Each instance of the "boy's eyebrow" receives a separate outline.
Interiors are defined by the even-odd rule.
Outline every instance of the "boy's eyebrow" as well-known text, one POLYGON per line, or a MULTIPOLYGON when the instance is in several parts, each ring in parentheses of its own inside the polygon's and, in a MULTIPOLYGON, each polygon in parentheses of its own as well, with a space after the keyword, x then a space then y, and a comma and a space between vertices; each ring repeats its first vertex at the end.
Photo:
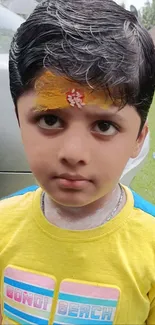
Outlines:
POLYGON ((45 108, 39 108, 36 106, 34 106, 30 108, 29 112, 30 114, 41 113, 53 113, 51 112, 56 113, 57 111, 57 113, 65 109, 56 108, 54 109, 48 109, 48 107, 44 109, 45 108))
POLYGON ((95 112, 93 110, 88 112, 86 110, 86 113, 85 113, 88 118, 93 117, 91 118, 100 119, 104 119, 108 120, 113 119, 117 119, 118 122, 125 122, 126 120, 123 116, 118 113, 122 111, 117 107, 115 106, 111 106, 108 110, 100 109, 99 111, 95 112))
POLYGON ((117 107, 117 109, 105 110, 101 109, 100 111, 96 112, 86 112, 86 116, 90 117, 105 118, 107 119, 110 118, 108 119, 113 118, 119 118, 120 120, 124 120, 124 118, 118 114, 120 110, 117 107))
MULTIPOLYGON (((118 114, 121 111, 117 108, 119 107, 112 107, 111 109, 107 111, 108 110, 99 109, 101 110, 97 112, 93 112, 93 110, 88 112, 89 111, 85 111, 85 113, 86 117, 90 118, 101 119, 105 119, 103 118, 109 119, 114 118, 121 122, 125 122, 125 118, 118 114)), ((38 109, 37 106, 36 107, 32 107, 29 112, 33 114, 38 113, 42 113, 49 114, 47 113, 53 114, 51 113, 56 114, 60 113, 63 115, 65 112, 65 115, 70 116, 70 108, 65 108, 45 109, 38 109)), ((73 108, 72 108, 73 110, 75 109, 73 108)), ((85 110, 84 107, 83 110, 85 110)))
MULTIPOLYGON (((103 113, 97 113, 91 114, 91 117, 97 120, 101 120, 112 121, 118 123, 126 123, 127 121, 124 117, 118 114, 116 113, 118 112, 111 113, 105 112, 103 113)), ((90 116, 88 113, 88 118, 90 118, 90 116)))

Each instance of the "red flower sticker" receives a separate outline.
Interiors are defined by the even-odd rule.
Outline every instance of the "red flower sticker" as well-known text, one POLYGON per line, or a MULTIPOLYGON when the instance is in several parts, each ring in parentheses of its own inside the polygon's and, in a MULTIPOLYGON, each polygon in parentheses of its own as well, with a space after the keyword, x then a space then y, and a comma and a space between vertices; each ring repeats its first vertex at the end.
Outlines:
POLYGON ((72 107, 76 106, 81 109, 84 105, 85 107, 84 98, 84 92, 83 94, 80 90, 74 89, 73 89, 69 92, 67 92, 66 96, 67 100, 72 107))

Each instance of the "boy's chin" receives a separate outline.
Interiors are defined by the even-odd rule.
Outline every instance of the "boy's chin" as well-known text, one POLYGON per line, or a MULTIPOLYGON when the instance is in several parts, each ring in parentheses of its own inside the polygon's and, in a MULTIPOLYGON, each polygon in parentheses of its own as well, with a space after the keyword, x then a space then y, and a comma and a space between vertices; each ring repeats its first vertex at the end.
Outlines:
POLYGON ((63 196, 53 195, 49 193, 48 194, 53 201, 57 204, 65 207, 80 208, 88 205, 92 203, 97 200, 94 198, 86 197, 84 194, 80 193, 79 193, 73 197, 74 196, 69 194, 65 196, 63 196))

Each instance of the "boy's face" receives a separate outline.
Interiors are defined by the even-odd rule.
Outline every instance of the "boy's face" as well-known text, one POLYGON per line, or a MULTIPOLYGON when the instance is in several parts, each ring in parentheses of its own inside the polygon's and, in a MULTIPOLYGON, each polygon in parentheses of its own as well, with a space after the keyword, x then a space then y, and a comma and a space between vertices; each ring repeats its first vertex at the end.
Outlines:
POLYGON ((145 125, 138 139, 137 138, 140 126, 140 118, 134 108, 127 105, 121 110, 114 106, 110 106, 106 109, 102 109, 98 106, 87 105, 81 109, 76 106, 63 109, 50 109, 46 111, 37 111, 36 105, 37 99, 36 92, 32 91, 18 98, 18 111, 21 131, 27 157, 32 171, 41 187, 57 202, 62 205, 78 207, 86 205, 99 199, 111 191, 115 186, 119 180, 125 166, 130 157, 135 158, 140 151, 145 137, 147 133, 147 126, 145 125))

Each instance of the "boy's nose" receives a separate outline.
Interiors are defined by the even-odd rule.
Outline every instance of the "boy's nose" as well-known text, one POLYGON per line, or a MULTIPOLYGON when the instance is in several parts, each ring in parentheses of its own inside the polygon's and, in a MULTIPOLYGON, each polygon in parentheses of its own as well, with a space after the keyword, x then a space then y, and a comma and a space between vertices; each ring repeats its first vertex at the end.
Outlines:
POLYGON ((70 166, 74 167, 77 165, 86 165, 89 163, 90 159, 90 153, 88 148, 89 148, 88 144, 88 140, 83 138, 83 137, 79 135, 77 136, 72 136, 69 138, 68 139, 64 138, 64 140, 61 146, 61 148, 59 152, 59 161, 64 164, 70 166))

